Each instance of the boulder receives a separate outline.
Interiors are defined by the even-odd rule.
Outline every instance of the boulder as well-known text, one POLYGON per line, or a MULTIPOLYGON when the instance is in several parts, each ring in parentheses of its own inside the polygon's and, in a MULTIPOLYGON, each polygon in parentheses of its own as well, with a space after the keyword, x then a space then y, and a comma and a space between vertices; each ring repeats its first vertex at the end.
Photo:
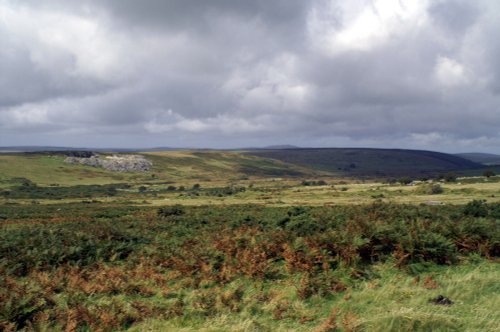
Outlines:
POLYGON ((93 155, 89 157, 69 157, 65 159, 65 163, 86 165, 85 166, 99 167, 116 172, 148 172, 152 167, 152 162, 141 155, 117 155, 107 156, 93 155))

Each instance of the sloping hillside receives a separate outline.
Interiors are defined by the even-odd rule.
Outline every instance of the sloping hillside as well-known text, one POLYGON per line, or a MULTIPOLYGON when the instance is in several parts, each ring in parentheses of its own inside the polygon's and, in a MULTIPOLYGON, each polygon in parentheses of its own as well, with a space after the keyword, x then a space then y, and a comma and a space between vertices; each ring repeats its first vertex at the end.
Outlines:
POLYGON ((42 185, 58 184, 63 185, 122 183, 130 183, 148 181, 174 181, 179 179, 208 180, 222 179, 227 180, 236 179, 244 177, 264 177, 309 176, 314 175, 315 171, 299 166, 285 163, 277 160, 241 154, 236 152, 218 151, 164 151, 140 153, 153 163, 152 169, 148 172, 141 173, 135 172, 115 172, 101 168, 76 164, 69 164, 64 162, 68 152, 16 153, 0 155, 0 187, 19 182, 23 178, 42 185))
POLYGON ((443 153, 429 151, 390 149, 346 148, 314 148, 308 149, 302 148, 300 149, 272 150, 253 150, 245 153, 261 157, 275 159, 285 162, 313 168, 319 170, 333 172, 341 172, 346 175, 357 176, 414 176, 479 168, 483 166, 460 157, 443 153))
POLYGON ((164 174, 178 178, 220 178, 229 179, 233 177, 251 176, 264 177, 297 176, 312 175, 313 171, 304 167, 286 163, 278 160, 242 154, 237 152, 206 150, 190 150, 188 151, 176 151, 148 152, 144 153, 153 163, 153 171, 160 174, 164 174))
POLYGON ((479 163, 486 165, 500 165, 500 155, 485 153, 463 153, 459 154, 456 154, 456 156, 469 160, 474 162, 479 163))

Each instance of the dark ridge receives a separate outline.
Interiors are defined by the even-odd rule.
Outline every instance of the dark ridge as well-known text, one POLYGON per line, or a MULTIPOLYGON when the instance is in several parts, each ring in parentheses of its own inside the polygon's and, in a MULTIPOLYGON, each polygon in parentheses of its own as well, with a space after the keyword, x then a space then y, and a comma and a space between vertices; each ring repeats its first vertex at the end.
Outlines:
POLYGON ((352 148, 299 148, 283 150, 279 149, 257 150, 246 152, 248 154, 268 158, 276 159, 285 162, 313 168, 319 170, 355 176, 373 176, 382 177, 405 176, 423 176, 470 169, 476 169, 484 167, 480 164, 457 156, 438 152, 418 150, 392 149, 352 148))

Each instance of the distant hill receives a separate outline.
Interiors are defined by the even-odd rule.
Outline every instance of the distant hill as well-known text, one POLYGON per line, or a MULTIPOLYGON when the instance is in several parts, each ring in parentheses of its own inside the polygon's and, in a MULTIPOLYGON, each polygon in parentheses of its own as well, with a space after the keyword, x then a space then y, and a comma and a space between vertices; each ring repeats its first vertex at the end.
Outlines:
MULTIPOLYGON (((32 152, 36 153, 41 152, 52 152, 75 151, 84 151, 107 152, 134 152, 143 151, 143 149, 121 148, 93 148, 71 147, 45 146, 9 146, 5 147, 0 147, 0 153, 5 153, 32 152)), ((170 148, 154 148, 149 150, 155 151, 158 149, 164 150, 168 150, 170 148)))
POLYGON ((0 147, 0 153, 7 153, 26 152, 30 152, 51 151, 58 151, 79 150, 87 150, 89 149, 81 148, 73 148, 65 147, 43 146, 6 146, 4 147, 0 147))
POLYGON ((500 165, 500 155, 485 153, 462 153, 460 154, 454 154, 457 156, 474 162, 479 163, 486 165, 500 165))
POLYGON ((299 149, 300 147, 292 145, 269 145, 271 146, 259 147, 247 147, 243 148, 229 149, 233 151, 256 150, 276 150, 295 149, 299 149))
POLYGON ((61 165, 63 158, 76 152, 106 152, 145 153, 153 162, 154 171, 169 179, 192 178, 218 178, 254 176, 313 176, 321 174, 325 175, 363 177, 385 177, 422 176, 481 169, 486 163, 484 159, 474 161, 450 154, 428 151, 392 149, 344 148, 296 148, 292 146, 282 146, 277 148, 255 149, 245 149, 245 151, 189 150, 179 150, 171 148, 133 149, 102 149, 59 147, 12 147, 0 148, 0 152, 8 152, 3 156, 16 155, 14 159, 0 158, 0 181, 3 175, 14 177, 29 177, 29 173, 38 174, 47 181, 56 174, 65 177, 81 178, 89 181, 90 173, 94 172, 95 180, 106 181, 110 178, 119 178, 115 175, 103 174, 101 170, 82 168, 80 174, 76 166, 61 165), (15 161, 11 164, 6 160, 15 161))
POLYGON ((262 148, 264 149, 299 149, 300 147, 292 145, 288 145, 284 144, 286 145, 273 145, 262 148))
POLYGON ((142 148, 115 148, 111 147, 105 148, 81 147, 71 147, 49 146, 11 146, 1 147, 0 145, 0 153, 27 152, 52 152, 75 151, 83 151, 106 152, 138 152, 161 151, 186 150, 190 149, 181 148, 165 147, 142 148))
POLYGON ((379 176, 384 177, 429 175, 463 170, 480 168, 484 165, 453 155, 429 151, 394 149, 345 148, 303 148, 299 149, 276 149, 248 151, 247 153, 256 156, 275 159, 285 162, 324 171, 343 174, 349 176, 379 176))

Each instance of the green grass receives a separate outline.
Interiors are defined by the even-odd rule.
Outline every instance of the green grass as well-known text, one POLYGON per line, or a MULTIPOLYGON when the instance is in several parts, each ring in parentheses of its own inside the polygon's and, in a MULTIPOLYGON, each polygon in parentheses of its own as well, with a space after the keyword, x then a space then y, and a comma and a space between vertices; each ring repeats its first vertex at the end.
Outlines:
MULTIPOLYGON (((304 302, 296 298, 293 285, 275 285, 275 302, 288 301, 289 305, 285 316, 294 317, 277 320, 269 315, 250 315, 251 307, 259 305, 252 297, 259 292, 255 289, 243 300, 249 306, 238 314, 224 314, 206 320, 188 319, 176 319, 171 321, 149 320, 132 328, 131 331, 259 331, 318 331, 333 309, 338 309, 336 321, 339 330, 394 332, 410 331, 500 331, 500 314, 496 309, 500 304, 500 265, 477 259, 465 265, 450 267, 434 267, 419 276, 419 281, 413 276, 394 268, 391 263, 374 265, 373 272, 377 276, 368 281, 361 282, 340 295, 327 299, 316 297, 304 302), (447 306, 433 304, 429 301, 439 295, 443 295, 451 299, 455 304, 447 306), (303 316, 313 320, 296 324, 303 316), (425 283, 425 278, 430 278, 435 284, 430 283, 431 289, 425 283)), ((247 287, 252 290, 253 285, 249 283, 247 287)), ((273 284, 267 287, 273 290, 273 284)))
POLYGON ((0 186, 5 187, 11 185, 12 179, 19 178, 25 178, 41 185, 49 185, 53 184, 66 185, 106 184, 124 182, 132 180, 137 175, 129 174, 115 173, 92 167, 64 163, 64 157, 58 156, 34 155, 0 155, 0 186))
POLYGON ((413 276, 402 275, 387 266, 377 266, 376 270, 382 277, 366 283, 352 293, 352 298, 341 306, 343 312, 351 312, 363 316, 357 324, 364 329, 371 331, 474 331, 499 331, 500 313, 490 309, 500 306, 500 286, 497 281, 500 276, 500 266, 496 263, 481 262, 450 268, 433 268, 431 272, 422 274, 418 283, 413 276), (436 298, 439 294, 451 298, 454 304, 449 306, 437 305, 428 302, 432 298, 436 298), (426 287, 425 278, 431 278, 430 285, 426 287))

